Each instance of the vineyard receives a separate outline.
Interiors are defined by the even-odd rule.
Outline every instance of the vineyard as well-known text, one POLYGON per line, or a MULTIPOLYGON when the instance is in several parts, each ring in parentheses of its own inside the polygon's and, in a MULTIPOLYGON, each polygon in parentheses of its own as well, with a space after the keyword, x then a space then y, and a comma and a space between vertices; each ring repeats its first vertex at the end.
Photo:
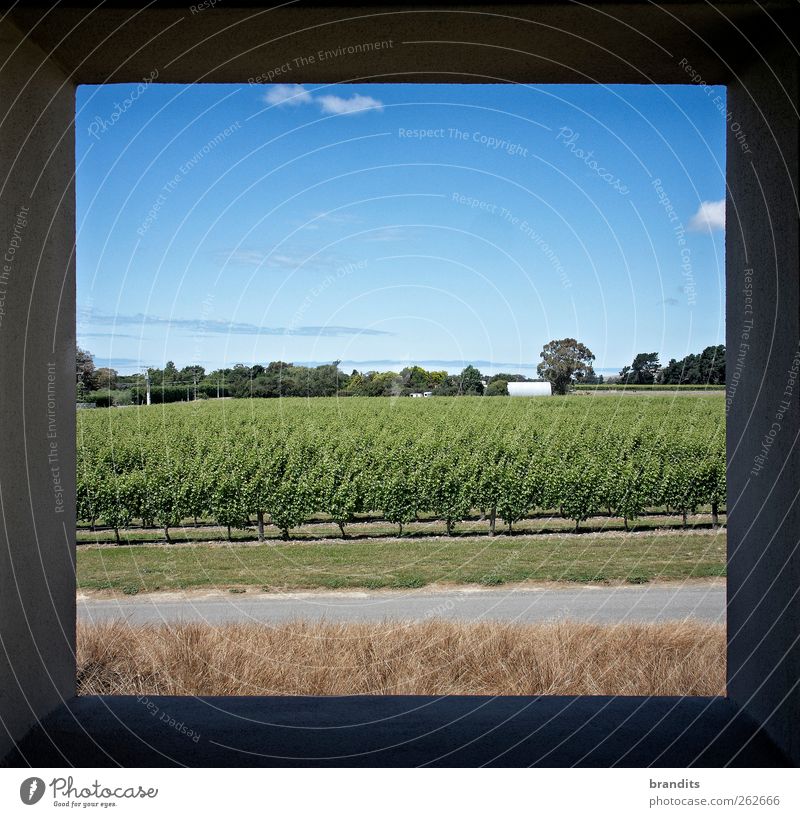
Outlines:
POLYGON ((472 512, 484 515, 488 532, 495 533, 501 524, 507 530, 533 512, 549 512, 579 523, 602 512, 629 521, 654 508, 685 514, 710 505, 715 519, 726 493, 723 400, 722 396, 512 399, 450 398, 431 400, 350 398, 340 399, 226 400, 78 412, 77 516, 85 523, 119 530, 135 525, 160 527, 169 542, 170 531, 193 519, 208 519, 228 529, 255 526, 263 538, 265 524, 275 525, 284 536, 321 513, 338 525, 344 537, 348 526, 365 513, 397 526, 398 533, 422 514, 444 521, 448 534, 472 512))

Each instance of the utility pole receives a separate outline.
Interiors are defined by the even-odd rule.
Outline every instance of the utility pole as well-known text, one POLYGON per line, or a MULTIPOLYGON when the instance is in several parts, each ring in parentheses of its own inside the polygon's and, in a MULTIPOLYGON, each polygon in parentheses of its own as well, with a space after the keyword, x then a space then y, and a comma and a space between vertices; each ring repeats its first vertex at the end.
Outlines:
POLYGON ((145 375, 146 395, 146 405, 151 405, 151 383, 150 379, 149 368, 145 368, 144 377, 145 375))

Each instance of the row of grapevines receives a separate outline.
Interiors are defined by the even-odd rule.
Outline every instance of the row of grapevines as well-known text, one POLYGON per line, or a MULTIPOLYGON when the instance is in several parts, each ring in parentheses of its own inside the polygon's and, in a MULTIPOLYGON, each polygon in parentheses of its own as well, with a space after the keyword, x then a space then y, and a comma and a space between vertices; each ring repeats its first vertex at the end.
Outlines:
POLYGON ((444 521, 449 532, 472 511, 482 510, 493 534, 498 518, 509 528, 534 511, 556 511, 578 524, 601 512, 632 520, 653 506, 685 513, 710 504, 715 512, 725 497, 724 414, 720 396, 702 396, 592 397, 492 400, 465 398, 428 400, 349 398, 215 401, 80 412, 79 416, 78 517, 113 527, 117 533, 135 521, 162 527, 166 537, 186 519, 212 518, 229 530, 257 524, 261 538, 267 519, 284 534, 322 512, 338 524, 343 534, 360 513, 380 516, 400 529, 423 513, 444 521))

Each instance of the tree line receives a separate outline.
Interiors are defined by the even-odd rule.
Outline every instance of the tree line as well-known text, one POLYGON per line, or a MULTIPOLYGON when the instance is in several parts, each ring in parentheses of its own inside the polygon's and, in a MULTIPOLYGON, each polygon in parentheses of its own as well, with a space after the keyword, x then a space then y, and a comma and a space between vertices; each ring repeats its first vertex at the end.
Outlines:
POLYGON ((486 377, 474 366, 468 365, 458 375, 442 370, 429 370, 417 365, 406 367, 399 371, 353 371, 349 374, 339 369, 339 362, 312 367, 279 361, 249 366, 240 364, 207 372, 200 364, 179 368, 170 360, 163 369, 155 368, 133 375, 120 375, 115 369, 94 367, 91 353, 77 348, 78 402, 94 402, 97 406, 140 404, 146 402, 147 378, 150 383, 151 402, 167 403, 215 397, 251 398, 293 397, 404 396, 419 393, 429 393, 433 396, 487 395, 492 396, 507 394, 507 382, 529 380, 520 374, 501 373, 486 377))
POLYGON ((708 346, 700 354, 690 354, 680 360, 671 359, 665 367, 660 365, 658 352, 637 354, 632 363, 621 370, 617 378, 610 378, 608 382, 619 382, 624 384, 647 385, 659 384, 670 385, 725 385, 725 345, 708 346))
MULTIPOLYGON (((279 361, 252 365, 238 364, 208 372, 201 365, 189 365, 179 369, 171 360, 162 369, 154 368, 132 375, 121 375, 113 368, 95 367, 92 354, 78 347, 76 351, 77 400, 103 406, 146 403, 149 380, 151 402, 166 403, 220 397, 248 398, 299 397, 396 397, 421 394, 439 397, 464 396, 508 396, 508 383, 531 381, 523 375, 507 373, 486 376, 470 364, 457 374, 450 374, 444 370, 428 370, 418 365, 408 366, 399 371, 353 371, 349 374, 339 369, 339 362, 312 367, 279 361)), ((632 385, 716 385, 725 383, 725 346, 709 346, 699 354, 690 355, 679 361, 672 359, 662 368, 657 353, 641 353, 615 377, 611 377, 605 382, 632 385)), ((555 394, 566 394, 575 386, 604 384, 604 377, 595 373, 593 366, 595 356, 587 346, 572 337, 548 342, 541 351, 537 372, 540 378, 550 382, 555 394)))

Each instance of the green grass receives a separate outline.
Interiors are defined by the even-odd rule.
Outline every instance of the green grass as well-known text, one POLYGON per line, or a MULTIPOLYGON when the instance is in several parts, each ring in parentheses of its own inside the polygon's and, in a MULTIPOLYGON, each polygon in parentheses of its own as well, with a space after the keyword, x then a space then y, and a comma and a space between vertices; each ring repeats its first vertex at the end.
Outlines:
POLYGON ((492 586, 521 581, 601 582, 612 581, 643 582, 725 576, 725 533, 686 533, 564 537, 471 537, 435 539, 404 539, 296 542, 258 545, 136 546, 79 548, 77 564, 79 590, 110 590, 130 594, 159 590, 226 587, 255 587, 267 590, 314 588, 412 588, 434 583, 473 583, 492 586))

